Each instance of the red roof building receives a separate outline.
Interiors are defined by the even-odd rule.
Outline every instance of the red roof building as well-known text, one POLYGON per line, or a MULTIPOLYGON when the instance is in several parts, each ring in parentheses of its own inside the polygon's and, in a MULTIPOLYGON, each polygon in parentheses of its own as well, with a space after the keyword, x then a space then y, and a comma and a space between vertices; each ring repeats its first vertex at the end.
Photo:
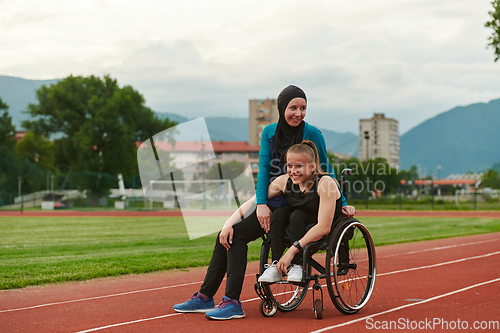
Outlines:
MULTIPOLYGON (((170 142, 164 141, 155 141, 155 148, 161 156, 161 151, 170 153, 170 158, 173 158, 173 162, 180 168, 190 165, 204 165, 208 169, 213 163, 217 162, 223 164, 233 160, 242 163, 250 165, 252 175, 255 179, 259 169, 258 165, 259 155, 259 147, 252 145, 244 141, 212 141, 210 146, 208 142, 190 141, 182 141, 176 142, 174 146, 170 142), (213 153, 216 160, 211 159, 205 163, 200 163, 200 161, 205 160, 213 153)), ((197 174, 202 171, 199 167, 189 173, 197 174)))
POLYGON ((23 138, 26 133, 26 131, 20 131, 16 133, 15 136, 16 141, 18 142, 23 138))

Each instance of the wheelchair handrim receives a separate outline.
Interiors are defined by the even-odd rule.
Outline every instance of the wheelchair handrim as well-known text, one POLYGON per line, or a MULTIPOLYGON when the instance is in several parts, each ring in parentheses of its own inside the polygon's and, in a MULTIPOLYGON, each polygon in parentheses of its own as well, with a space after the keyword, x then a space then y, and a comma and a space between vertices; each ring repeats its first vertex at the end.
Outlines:
MULTIPOLYGON (((355 305, 351 305, 342 297, 342 293, 340 289, 340 284, 338 280, 338 277, 334 270, 333 274, 335 283, 335 288, 337 292, 338 297, 344 306, 349 309, 357 311, 363 307, 367 303, 370 298, 373 291, 375 281, 376 273, 375 254, 374 249, 371 248, 371 244, 373 244, 370 233, 369 233, 367 228, 360 222, 351 222, 343 229, 337 242, 334 254, 334 267, 338 267, 338 255, 341 242, 345 234, 349 228, 354 227, 358 227, 362 232, 366 247, 368 252, 369 268, 367 279, 367 283, 368 287, 365 291, 362 297, 361 303, 355 305), (368 243, 365 237, 369 237, 368 243), (369 260, 370 256, 374 260, 369 260), (371 276, 368 275, 371 273, 371 276)), ((364 278, 365 277, 358 277, 353 280, 364 278)))

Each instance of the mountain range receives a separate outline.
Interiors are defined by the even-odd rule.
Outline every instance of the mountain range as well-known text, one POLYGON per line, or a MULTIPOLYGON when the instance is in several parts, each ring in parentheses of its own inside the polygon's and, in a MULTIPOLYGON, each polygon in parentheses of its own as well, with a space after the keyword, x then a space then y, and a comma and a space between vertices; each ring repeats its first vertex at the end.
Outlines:
MULTIPOLYGON (((216 141, 222 140, 225 141, 248 141, 249 135, 248 118, 213 117, 205 117, 207 128, 210 134, 211 140, 216 141)), ((340 133, 325 129, 319 128, 324 136, 327 146, 333 152, 356 156, 358 152, 358 136, 350 132, 340 133)), ((163 119, 163 118, 168 117, 169 119, 180 123, 188 121, 191 119, 171 113, 166 113, 156 112, 157 116, 163 119)))
POLYGON ((22 111, 26 111, 28 104, 32 104, 37 103, 36 92, 42 85, 48 85, 58 83, 59 79, 51 80, 30 80, 8 76, 0 76, 0 97, 9 107, 8 111, 10 116, 12 117, 12 122, 17 128, 21 128, 21 122, 24 120, 31 119, 29 115, 22 113, 22 111))
POLYGON ((407 169, 413 165, 419 165, 422 174, 433 174, 438 177, 438 166, 441 166, 441 175, 445 176, 454 173, 479 172, 488 169, 495 163, 500 161, 500 98, 486 103, 479 103, 466 106, 456 107, 427 120, 413 128, 400 137, 400 165, 402 169, 407 169))
MULTIPOLYGON (((56 84, 60 80, 30 80, 8 76, 0 76, 0 97, 9 107, 8 111, 13 123, 18 129, 22 129, 21 125, 22 121, 30 119, 29 115, 24 113, 29 103, 37 103, 36 92, 42 85, 56 84)), ((248 141, 248 118, 214 117, 204 117, 212 140, 217 141, 221 140, 226 141, 248 141)), ((332 151, 339 153, 347 154, 357 156, 358 146, 357 134, 349 133, 339 133, 325 129, 321 129, 328 147, 332 147, 332 151)), ((172 120, 181 123, 190 120, 190 119, 174 113, 155 112, 161 118, 167 117, 172 120)))
MULTIPOLYGON (((452 173, 479 172, 484 171, 500 160, 500 99, 484 103, 479 103, 466 106, 455 107, 417 125, 400 137, 400 169, 408 169, 413 165, 418 165, 421 176, 431 174, 438 176, 438 166, 441 166, 440 175, 444 177, 452 173)), ((50 85, 60 80, 29 80, 7 76, 0 76, 0 98, 9 105, 9 112, 16 127, 20 129, 22 120, 29 119, 29 115, 22 112, 26 110, 29 103, 36 103, 36 90, 43 85, 50 85)), ((212 140, 235 141, 248 141, 248 118, 214 117, 204 117, 212 140)), ((358 135, 353 133, 340 133, 318 127, 322 132, 329 150, 338 153, 358 156, 358 135)), ((190 119, 175 113, 165 113, 156 110, 157 117, 167 117, 172 120, 181 123, 190 119)))

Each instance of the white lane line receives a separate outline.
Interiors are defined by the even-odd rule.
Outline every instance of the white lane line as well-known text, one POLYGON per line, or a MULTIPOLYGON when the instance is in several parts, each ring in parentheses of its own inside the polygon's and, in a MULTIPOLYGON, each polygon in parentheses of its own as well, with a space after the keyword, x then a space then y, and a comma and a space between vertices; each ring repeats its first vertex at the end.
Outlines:
MULTIPOLYGON (((80 299, 65 301, 49 303, 26 307, 11 309, 4 310, 0 310, 0 313, 10 312, 33 309, 56 305, 72 303, 108 298, 127 295, 139 293, 168 289, 184 286, 199 284, 203 282, 197 281, 199 282, 194 282, 175 285, 155 288, 140 290, 133 291, 115 294, 92 297, 80 299)), ((481 258, 493 255, 499 254, 500 251, 491 253, 484 255, 460 259, 452 261, 440 263, 432 265, 424 266, 384 273, 378 273, 377 276, 382 276, 411 271, 428 268, 436 267, 468 260, 481 258)), ((256 274, 247 274, 244 276, 252 276, 256 274)), ((468 243, 471 244, 477 244, 475 243, 468 243)))
POLYGON ((318 333, 327 331, 336 328, 345 326, 365 320, 378 316, 396 311, 413 306, 414 306, 429 302, 442 298, 465 291, 488 284, 495 282, 500 282, 500 277, 495 279, 473 285, 460 289, 450 292, 433 297, 422 301, 401 306, 384 311, 377 313, 346 322, 339 324, 327 327, 311 332, 312 333, 318 333))
MULTIPOLYGON (((4 310, 0 310, 0 313, 17 311, 33 309, 50 306, 64 304, 80 302, 92 300, 102 299, 133 294, 154 291, 168 289, 185 286, 204 283, 201 281, 196 281, 198 282, 193 282, 175 285, 162 287, 153 288, 133 291, 114 294, 99 296, 80 299, 65 301, 55 302, 26 307, 11 309, 4 310)), ((246 274, 245 276, 253 276, 256 274, 246 274)), ((226 278, 223 279, 226 280, 226 278)))
MULTIPOLYGON (((464 291, 471 288, 485 284, 500 280, 500 278, 490 281, 481 283, 473 286, 461 289, 460 290, 431 298, 425 300, 420 302, 410 304, 375 314, 351 321, 346 323, 333 326, 330 328, 326 328, 322 330, 327 330, 333 328, 342 326, 346 324, 358 322, 358 321, 372 317, 391 312, 410 306, 427 302, 436 299, 450 295, 457 292, 464 291)), ((486 257, 498 254, 500 254, 500 251, 491 253, 484 255, 466 258, 461 259, 435 265, 423 266, 406 270, 402 270, 380 274, 377 274, 377 276, 383 275, 387 275, 420 269, 424 269, 438 266, 460 262, 468 260, 477 259, 486 257)), ((130 324, 148 320, 159 319, 180 314, 178 313, 168 315, 138 320, 129 322, 121 323, 100 327, 94 328, 90 330, 77 332, 75 333, 81 333, 101 330, 106 328, 130 324)), ((259 297, 240 301, 243 303, 259 300, 261 299, 259 297)), ((321 330, 314 332, 322 332, 321 330)), ((321 286, 325 287, 326 285, 321 286)), ((312 287, 308 288, 311 289, 312 287)))
POLYGON ((457 263, 475 259, 483 258, 491 256, 500 254, 500 251, 496 251, 498 252, 494 252, 482 255, 464 258, 436 264, 423 266, 412 268, 400 270, 384 273, 377 273, 377 277, 380 276, 390 275, 399 273, 412 271, 429 268, 437 267, 445 265, 457 263))
POLYGON ((431 248, 427 249, 411 251, 407 252, 392 254, 381 256, 377 256, 377 258, 385 258, 404 255, 412 254, 421 253, 432 251, 444 250, 447 249, 460 247, 487 243, 489 242, 500 241, 500 239, 496 238, 495 239, 487 240, 483 241, 473 242, 461 244, 445 246, 431 248))
POLYGON ((142 322, 148 321, 170 317, 182 314, 183 313, 173 313, 175 314, 171 314, 160 316, 149 318, 136 320, 128 322, 119 323, 117 324, 113 324, 101 327, 86 330, 77 332, 75 333, 83 333, 92 332, 105 329, 121 326, 137 323, 142 322))
POLYGON ((146 292, 159 290, 168 289, 180 286, 185 286, 189 285, 203 283, 201 282, 193 282, 171 286, 161 287, 141 290, 126 292, 115 294, 100 296, 86 298, 66 301, 57 302, 37 305, 33 306, 4 310, 0 310, 0 313, 32 309, 50 306, 55 305, 73 303, 107 298, 132 294, 146 292))
MULTIPOLYGON (((470 286, 444 294, 440 295, 418 302, 409 304, 391 309, 381 312, 370 315, 347 322, 331 326, 318 330, 311 332, 312 333, 318 333, 344 326, 365 320, 374 317, 393 312, 397 311, 401 309, 425 303, 432 301, 458 293, 477 287, 487 284, 495 282, 500 281, 500 278, 499 278, 484 282, 470 286)), ((77 333, 82 333, 93 332, 119 326, 122 326, 131 324, 170 317, 182 314, 183 313, 175 313, 166 315, 149 318, 142 319, 126 322, 114 324, 109 325, 76 332, 77 333)), ((255 300, 259 300, 261 298, 255 298, 243 301, 244 302, 247 302, 255 300)))

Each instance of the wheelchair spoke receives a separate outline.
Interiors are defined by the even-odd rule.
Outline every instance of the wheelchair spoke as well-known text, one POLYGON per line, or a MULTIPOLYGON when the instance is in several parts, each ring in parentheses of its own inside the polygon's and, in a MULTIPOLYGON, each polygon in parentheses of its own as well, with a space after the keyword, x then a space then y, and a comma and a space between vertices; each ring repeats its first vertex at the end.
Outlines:
POLYGON ((328 252, 329 258, 329 271, 336 271, 337 273, 326 277, 330 282, 333 275, 333 281, 328 283, 329 291, 332 299, 336 307, 342 312, 347 314, 356 312, 365 305, 369 298, 373 289, 374 277, 374 247, 368 232, 366 228, 359 222, 347 223, 338 229, 336 238, 331 241, 330 246, 335 248, 328 252), (348 258, 348 262, 344 261, 348 258))

